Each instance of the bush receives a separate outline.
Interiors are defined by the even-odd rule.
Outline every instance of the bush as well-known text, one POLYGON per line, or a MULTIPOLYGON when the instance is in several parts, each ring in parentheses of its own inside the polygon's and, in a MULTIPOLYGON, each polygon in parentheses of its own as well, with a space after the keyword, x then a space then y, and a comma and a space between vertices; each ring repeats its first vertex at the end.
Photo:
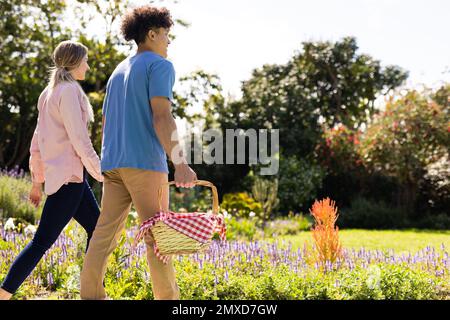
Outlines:
POLYGON ((363 169, 363 162, 358 150, 360 142, 361 131, 355 131, 348 128, 344 125, 340 124, 340 125, 324 131, 322 139, 315 149, 316 156, 323 167, 327 168, 327 172, 330 174, 337 175, 344 173, 355 172, 363 169))
POLYGON ((229 193, 224 195, 222 202, 220 206, 222 210, 226 210, 230 214, 237 217, 243 217, 248 218, 252 211, 258 216, 262 213, 262 208, 261 204, 251 197, 248 193, 244 192, 238 193, 229 193))
POLYGON ((424 218, 420 220, 419 221, 414 227, 427 229, 442 230, 450 230, 450 217, 448 214, 444 213, 439 213, 441 214, 432 215, 428 215, 424 218))
POLYGON ((408 221, 404 218, 402 209, 388 206, 384 201, 375 201, 357 196, 351 203, 350 207, 341 209, 338 221, 339 227, 352 228, 383 229, 403 228, 408 226, 408 221))
POLYGON ((406 94, 387 102, 384 112, 375 117, 364 133, 359 149, 365 166, 372 172, 377 171, 396 178, 400 185, 397 205, 401 206, 410 218, 418 218, 419 211, 417 211, 419 183, 424 177, 427 167, 437 162, 447 154, 450 143, 450 134, 448 130, 448 117, 443 107, 432 101, 427 97, 415 91, 408 91, 406 94))
POLYGON ((0 175, 0 219, 5 220, 11 217, 16 219, 16 223, 25 222, 35 224, 36 220, 40 217, 45 199, 45 195, 43 198, 39 207, 35 208, 28 200, 29 193, 32 186, 30 179, 22 174, 13 174, 3 171, 0 175))
POLYGON ((286 213, 292 211, 307 210, 306 206, 313 200, 316 198, 318 190, 322 187, 322 182, 326 172, 318 165, 306 159, 303 159, 293 156, 286 158, 281 158, 280 161, 279 183, 278 188, 279 210, 286 213))
MULTIPOLYGON (((258 231, 257 223, 257 219, 253 218, 236 218, 232 217, 225 220, 226 225, 227 229, 226 235, 228 240, 254 240, 258 231)), ((217 234, 215 237, 218 238, 217 234)))
POLYGON ((288 217, 281 218, 277 218, 267 223, 265 228, 264 233, 267 238, 274 237, 289 235, 295 235, 302 231, 309 231, 313 223, 309 217, 306 217, 302 214, 293 214, 291 211, 288 217))
POLYGON ((447 211, 450 206, 450 163, 449 154, 447 154, 435 162, 426 167, 426 173, 423 179, 420 180, 419 189, 420 194, 418 198, 418 212, 428 211, 433 214, 447 211))
MULTIPOLYGON (((302 231, 310 230, 312 223, 311 219, 301 214, 294 214, 291 212, 288 217, 282 217, 269 220, 266 224, 264 228, 262 228, 262 221, 256 217, 246 218, 227 217, 225 221, 227 228, 227 240, 244 240, 248 241, 266 239, 288 235, 295 235, 302 231)), ((216 239, 219 239, 216 234, 216 239)))

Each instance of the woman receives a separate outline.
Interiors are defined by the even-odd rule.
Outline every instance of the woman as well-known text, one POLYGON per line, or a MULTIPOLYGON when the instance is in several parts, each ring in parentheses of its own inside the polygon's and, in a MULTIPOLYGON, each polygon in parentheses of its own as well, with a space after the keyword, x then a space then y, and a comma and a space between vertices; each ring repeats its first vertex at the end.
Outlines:
POLYGON ((33 186, 29 198, 33 205, 37 207, 41 201, 42 193, 42 186, 45 182, 44 192, 48 195, 43 210, 40 222, 32 241, 22 250, 13 263, 0 289, 0 299, 9 299, 33 270, 44 254, 53 244, 72 217, 86 230, 88 236, 87 247, 94 230, 100 211, 91 189, 87 182, 86 171, 99 182, 103 181, 100 165, 100 160, 93 147, 88 134, 88 122, 93 120, 93 111, 86 95, 76 80, 85 80, 85 74, 89 67, 87 61, 87 48, 82 44, 71 41, 64 41, 57 46, 53 54, 54 67, 52 69, 48 85, 41 94, 38 101, 38 108, 39 114, 36 128, 31 142, 29 163, 33 186))

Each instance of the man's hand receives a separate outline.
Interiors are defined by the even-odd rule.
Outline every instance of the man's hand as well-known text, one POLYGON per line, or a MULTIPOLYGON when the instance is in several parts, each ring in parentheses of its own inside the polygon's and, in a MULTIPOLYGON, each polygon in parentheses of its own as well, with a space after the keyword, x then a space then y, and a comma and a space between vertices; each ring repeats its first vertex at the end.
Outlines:
POLYGON ((38 207, 41 201, 42 197, 42 184, 35 183, 34 182, 30 192, 29 197, 30 202, 36 207, 38 207))
POLYGON ((177 187, 181 187, 190 188, 194 187, 197 180, 197 176, 195 172, 185 163, 181 163, 183 164, 175 165, 175 171, 174 178, 175 184, 177 187))

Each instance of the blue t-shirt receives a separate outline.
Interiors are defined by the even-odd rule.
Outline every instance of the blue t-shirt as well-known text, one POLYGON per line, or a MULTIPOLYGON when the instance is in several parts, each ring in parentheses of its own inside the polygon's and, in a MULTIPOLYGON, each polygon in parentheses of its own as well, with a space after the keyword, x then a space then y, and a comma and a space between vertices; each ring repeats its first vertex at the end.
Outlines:
POLYGON ((146 51, 127 58, 117 66, 107 83, 106 94, 103 105, 103 114, 105 118, 105 124, 103 134, 103 141, 101 153, 101 166, 102 172, 113 169, 127 167, 159 171, 168 173, 166 154, 156 134, 153 124, 153 114, 150 102, 151 97, 160 96, 173 100, 173 87, 175 79, 175 72, 172 63, 157 54, 146 51))

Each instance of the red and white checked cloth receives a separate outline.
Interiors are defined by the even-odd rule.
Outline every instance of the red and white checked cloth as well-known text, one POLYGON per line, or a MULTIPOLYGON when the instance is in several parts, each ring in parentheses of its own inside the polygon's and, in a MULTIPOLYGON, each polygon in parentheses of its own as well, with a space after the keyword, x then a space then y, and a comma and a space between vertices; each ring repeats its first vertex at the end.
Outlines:
MULTIPOLYGON (((218 232, 221 240, 226 241, 226 226, 222 215, 199 213, 175 213, 170 211, 168 212, 159 212, 151 218, 143 222, 135 239, 135 245, 141 240, 146 232, 160 220, 169 226, 185 235, 202 243, 205 243, 212 239, 213 233, 218 232)), ((168 263, 169 256, 160 255, 156 241, 153 246, 154 252, 159 259, 165 263, 168 263)))

